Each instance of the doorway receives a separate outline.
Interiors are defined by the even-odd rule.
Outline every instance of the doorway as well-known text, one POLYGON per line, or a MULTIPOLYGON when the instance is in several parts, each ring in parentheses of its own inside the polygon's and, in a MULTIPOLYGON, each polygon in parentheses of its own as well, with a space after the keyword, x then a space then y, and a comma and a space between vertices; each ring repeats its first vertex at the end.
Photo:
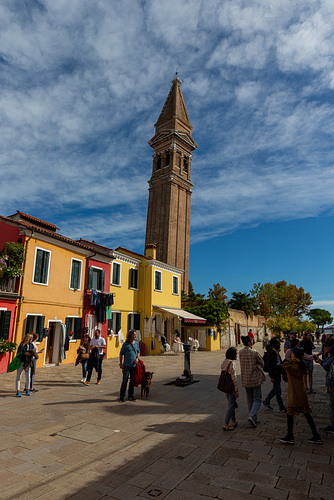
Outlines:
POLYGON ((61 321, 53 321, 48 324, 49 329, 47 341, 45 360, 45 364, 59 364, 60 360, 60 337, 62 326, 61 321))

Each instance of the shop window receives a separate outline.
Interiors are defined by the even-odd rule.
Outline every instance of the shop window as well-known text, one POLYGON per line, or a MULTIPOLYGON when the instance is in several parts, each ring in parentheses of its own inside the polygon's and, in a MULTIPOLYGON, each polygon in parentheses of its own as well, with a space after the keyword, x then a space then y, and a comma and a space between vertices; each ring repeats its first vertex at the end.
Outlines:
POLYGON ((4 340, 9 340, 10 321, 11 315, 11 311, 4 310, 0 310, 0 337, 4 340))
POLYGON ((131 268, 130 270, 129 283, 130 288, 134 289, 138 289, 138 269, 134 268, 131 268))
POLYGON ((121 264, 117 263, 118 262, 113 262, 112 265, 112 285, 120 286, 121 284, 121 264))
POLYGON ((35 258, 33 283, 38 284, 48 285, 49 276, 50 262, 51 252, 40 248, 36 248, 35 258))
POLYGON ((99 291, 104 291, 105 272, 103 269, 91 266, 89 269, 88 289, 95 289, 99 291))
POLYGON ((71 271, 70 285, 70 289, 76 290, 80 290, 81 288, 82 265, 82 262, 83 261, 72 258, 71 271))
POLYGON ((40 343, 43 339, 44 328, 45 316, 39 315, 32 315, 28 314, 26 318, 25 330, 25 334, 30 333, 37 333, 39 336, 39 341, 40 343))
POLYGON ((70 332, 74 332, 74 339, 81 339, 82 327, 82 318, 76 317, 67 317, 65 322, 66 326, 66 334, 69 336, 70 332))
POLYGON ((157 291, 162 291, 162 272, 160 271, 155 270, 155 279, 154 284, 155 282, 154 290, 157 291))

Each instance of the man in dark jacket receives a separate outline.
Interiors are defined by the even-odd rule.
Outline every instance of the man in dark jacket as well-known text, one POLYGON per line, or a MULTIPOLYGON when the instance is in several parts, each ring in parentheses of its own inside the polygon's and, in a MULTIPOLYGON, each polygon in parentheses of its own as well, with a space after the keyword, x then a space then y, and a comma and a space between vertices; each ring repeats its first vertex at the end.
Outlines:
POLYGON ((281 395, 281 373, 279 367, 282 361, 279 353, 280 349, 280 341, 277 337, 273 337, 266 348, 266 363, 269 376, 273 386, 271 390, 263 401, 263 405, 270 410, 274 410, 270 405, 271 399, 275 396, 278 403, 280 412, 285 413, 286 409, 282 400, 281 395))

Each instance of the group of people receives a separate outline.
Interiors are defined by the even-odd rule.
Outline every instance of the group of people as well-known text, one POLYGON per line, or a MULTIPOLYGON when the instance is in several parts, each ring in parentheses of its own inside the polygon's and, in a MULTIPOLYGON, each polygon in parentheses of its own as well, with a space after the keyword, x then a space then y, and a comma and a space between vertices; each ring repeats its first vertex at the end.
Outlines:
MULTIPOLYGON (((81 363, 82 367, 82 381, 86 386, 90 385, 93 369, 97 371, 97 380, 96 384, 100 385, 102 376, 102 365, 104 357, 104 351, 106 348, 106 343, 99 329, 95 329, 94 338, 90 339, 89 335, 85 333, 83 341, 78 350, 78 355, 76 364, 81 363)), ((128 401, 136 401, 134 394, 134 379, 136 370, 136 366, 139 360, 140 354, 139 342, 136 339, 136 331, 133 329, 128 332, 125 342, 122 345, 119 356, 119 366, 122 371, 122 381, 120 390, 119 401, 124 403, 127 386, 128 388, 128 401)))
MULTIPOLYGON (((276 397, 280 412, 287 415, 287 433, 285 437, 278 439, 285 444, 294 444, 294 415, 304 414, 313 436, 307 441, 314 444, 323 444, 315 425, 308 400, 308 394, 314 394, 312 383, 313 363, 314 361, 322 365, 326 372, 326 383, 330 401, 330 424, 321 430, 328 433, 334 433, 334 380, 331 375, 334 369, 334 342, 332 338, 324 339, 322 352, 316 355, 311 353, 314 346, 310 334, 306 334, 301 341, 297 338, 296 332, 292 331, 284 345, 285 358, 282 362, 280 354, 281 343, 279 337, 271 337, 266 346, 266 352, 263 357, 254 348, 254 337, 248 335, 241 338, 244 347, 239 353, 241 376, 241 384, 245 388, 249 413, 248 420, 251 426, 256 428, 258 423, 258 413, 262 405, 269 410, 273 410, 270 404, 272 399, 276 397), (262 385, 266 379, 265 373, 267 371, 273 387, 262 401, 262 385), (281 392, 281 383, 282 379, 288 383, 287 400, 287 406, 284 405, 281 392)), ((226 357, 221 366, 221 370, 229 373, 234 385, 234 393, 226 394, 227 400, 227 409, 223 429, 227 431, 234 430, 238 424, 235 414, 239 392, 236 371, 236 362, 238 352, 236 348, 230 347, 226 352, 226 357)))

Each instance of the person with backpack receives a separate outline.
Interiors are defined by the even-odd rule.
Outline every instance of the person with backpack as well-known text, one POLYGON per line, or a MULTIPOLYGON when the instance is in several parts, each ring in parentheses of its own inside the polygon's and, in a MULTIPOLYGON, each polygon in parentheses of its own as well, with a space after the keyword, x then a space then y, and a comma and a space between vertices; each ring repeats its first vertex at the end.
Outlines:
POLYGON ((330 423, 327 427, 319 429, 322 431, 328 433, 334 434, 334 343, 331 339, 327 339, 324 344, 324 350, 326 354, 327 352, 327 357, 321 361, 318 357, 319 362, 322 366, 326 372, 326 384, 329 396, 330 416, 330 423))
POLYGON ((128 390, 128 401, 136 401, 136 398, 134 396, 134 380, 136 369, 136 365, 138 362, 140 354, 139 344, 136 338, 136 331, 132 328, 128 333, 126 339, 121 348, 119 356, 119 366, 123 373, 122 384, 121 383, 120 393, 118 401, 124 402, 125 395, 127 387, 129 376, 130 378, 128 390))
POLYGON ((271 381, 273 385, 271 390, 263 401, 262 403, 268 410, 273 410, 270 404, 271 399, 275 396, 281 413, 286 413, 286 409, 281 396, 281 381, 282 377, 280 367, 282 360, 280 354, 280 341, 277 337, 273 337, 266 348, 266 352, 264 355, 264 371, 267 371, 271 381))

